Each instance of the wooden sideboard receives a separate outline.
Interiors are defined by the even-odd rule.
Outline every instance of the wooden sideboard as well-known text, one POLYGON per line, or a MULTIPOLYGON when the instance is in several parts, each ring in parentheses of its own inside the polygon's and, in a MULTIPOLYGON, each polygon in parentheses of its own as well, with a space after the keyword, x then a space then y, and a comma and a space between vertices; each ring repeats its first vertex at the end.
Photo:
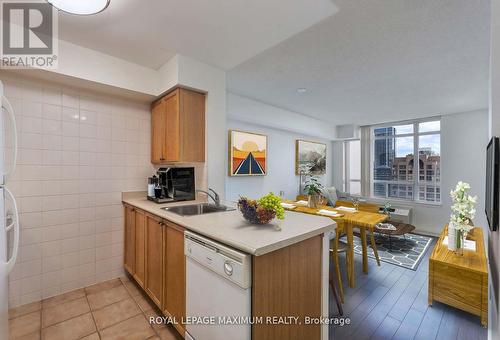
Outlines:
POLYGON ((438 301, 473 314, 480 316, 482 325, 486 328, 488 320, 488 273, 482 229, 476 226, 469 234, 467 238, 476 242, 476 251, 463 250, 463 256, 447 249, 447 245, 442 244, 444 238, 447 234, 447 225, 439 238, 429 259, 429 271, 428 302, 431 307, 433 301, 438 301))

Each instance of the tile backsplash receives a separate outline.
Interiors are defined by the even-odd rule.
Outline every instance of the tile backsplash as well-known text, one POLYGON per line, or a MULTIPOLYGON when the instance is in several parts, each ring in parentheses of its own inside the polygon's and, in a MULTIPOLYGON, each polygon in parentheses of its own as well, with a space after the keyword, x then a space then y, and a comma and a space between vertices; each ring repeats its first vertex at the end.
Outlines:
POLYGON ((94 283, 123 275, 123 209, 121 203, 121 191, 144 191, 146 187, 146 178, 154 172, 150 162, 150 117, 149 104, 66 87, 41 81, 0 76, 5 86, 5 94, 15 110, 19 144, 19 153, 16 171, 7 186, 16 196, 20 212, 21 237, 18 261, 9 279, 9 302, 11 307, 35 301, 94 283))

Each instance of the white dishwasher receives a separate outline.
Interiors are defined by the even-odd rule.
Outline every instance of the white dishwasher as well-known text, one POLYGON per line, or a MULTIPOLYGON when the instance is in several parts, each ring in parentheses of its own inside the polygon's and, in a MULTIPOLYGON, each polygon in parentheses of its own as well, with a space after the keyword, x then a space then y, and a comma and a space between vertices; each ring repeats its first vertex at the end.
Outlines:
POLYGON ((185 230, 185 240, 184 247, 186 258, 186 339, 203 340, 235 339, 242 340, 251 339, 251 326, 249 322, 251 317, 251 255, 240 252, 212 240, 185 230))

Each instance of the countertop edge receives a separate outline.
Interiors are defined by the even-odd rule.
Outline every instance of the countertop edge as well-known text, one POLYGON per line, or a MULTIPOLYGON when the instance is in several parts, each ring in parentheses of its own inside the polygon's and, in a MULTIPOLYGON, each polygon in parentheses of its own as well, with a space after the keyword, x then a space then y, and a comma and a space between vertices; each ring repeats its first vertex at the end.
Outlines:
MULTIPOLYGON (((159 215, 158 212, 144 205, 138 205, 136 201, 134 201, 141 197, 122 197, 122 204, 133 206, 148 213, 170 221, 183 227, 191 231, 198 233, 203 236, 207 237, 254 256, 261 256, 303 241, 318 235, 321 235, 334 230, 336 226, 336 222, 332 220, 330 224, 291 238, 265 246, 257 248, 254 248, 243 242, 239 242, 237 243, 230 239, 221 237, 213 233, 208 233, 198 227, 190 225, 181 217, 170 217, 166 211, 163 215, 159 215)), ((188 202, 179 202, 178 205, 186 204, 201 203, 198 201, 192 201, 188 202)), ((161 204, 157 207, 160 208, 161 204)))

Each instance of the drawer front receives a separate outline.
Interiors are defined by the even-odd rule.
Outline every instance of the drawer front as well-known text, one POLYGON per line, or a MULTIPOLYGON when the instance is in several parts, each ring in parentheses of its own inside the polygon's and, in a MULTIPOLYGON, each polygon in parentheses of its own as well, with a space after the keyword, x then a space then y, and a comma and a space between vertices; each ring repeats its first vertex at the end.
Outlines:
POLYGON ((482 278, 480 274, 473 272, 467 271, 442 264, 434 263, 432 271, 433 279, 433 299, 476 314, 480 313, 482 298, 482 278))

